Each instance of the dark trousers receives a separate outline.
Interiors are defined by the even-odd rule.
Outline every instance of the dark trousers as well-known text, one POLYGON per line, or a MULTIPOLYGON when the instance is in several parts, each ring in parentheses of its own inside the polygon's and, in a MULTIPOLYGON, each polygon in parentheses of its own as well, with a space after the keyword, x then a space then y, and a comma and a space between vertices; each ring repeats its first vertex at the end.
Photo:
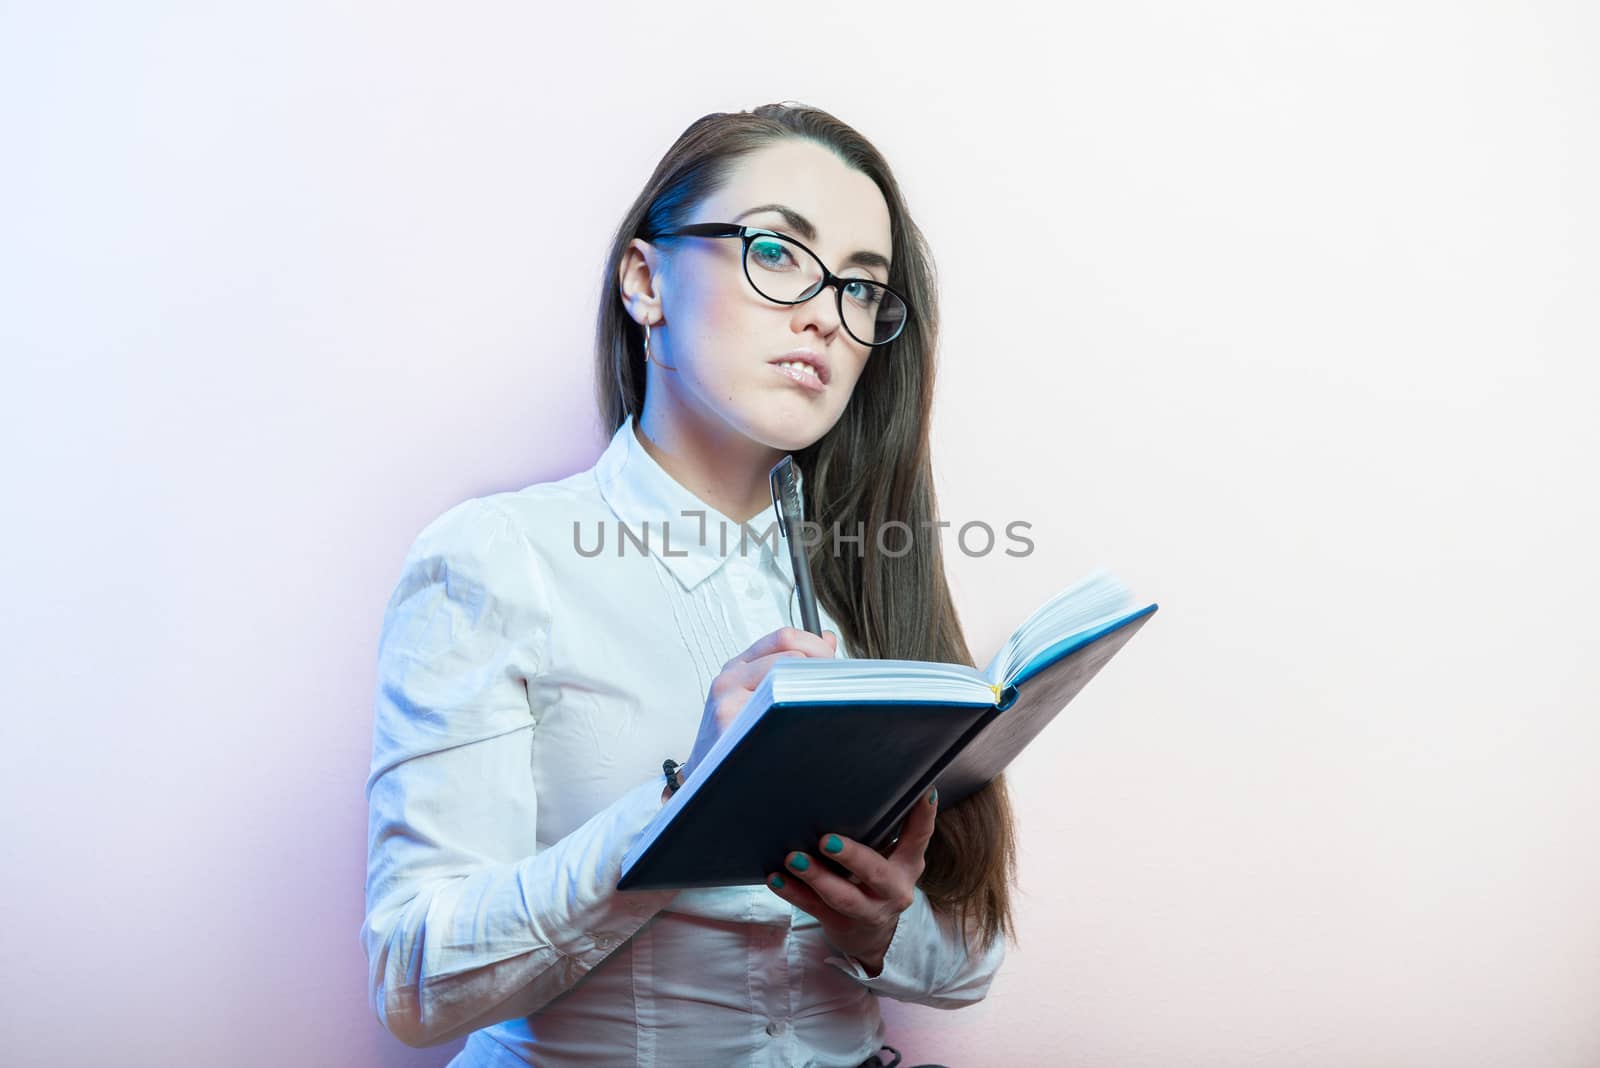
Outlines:
MULTIPOLYGON (((901 1054, 893 1047, 885 1045, 860 1064, 857 1068, 898 1068, 901 1064, 901 1054), (884 1058, 886 1052, 889 1058, 884 1058)), ((942 1065, 929 1063, 921 1065, 909 1066, 907 1068, 946 1068, 942 1065)))

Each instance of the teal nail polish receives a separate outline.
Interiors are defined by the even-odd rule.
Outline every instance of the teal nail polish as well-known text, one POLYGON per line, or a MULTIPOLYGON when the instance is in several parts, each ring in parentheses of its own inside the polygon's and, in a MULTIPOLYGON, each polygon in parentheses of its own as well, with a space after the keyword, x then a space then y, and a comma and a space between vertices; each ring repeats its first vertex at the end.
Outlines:
POLYGON ((841 838, 836 835, 828 835, 823 844, 824 850, 831 854, 837 854, 842 852, 843 846, 841 838))
POLYGON ((775 873, 770 877, 769 884, 773 889, 781 889, 785 884, 783 877, 779 873, 775 873))
POLYGON ((929 798, 929 804, 937 804, 937 788, 934 788, 931 792, 929 798))
POLYGON ((804 853, 794 853, 790 860, 790 866, 797 871, 805 871, 809 866, 809 860, 804 853))

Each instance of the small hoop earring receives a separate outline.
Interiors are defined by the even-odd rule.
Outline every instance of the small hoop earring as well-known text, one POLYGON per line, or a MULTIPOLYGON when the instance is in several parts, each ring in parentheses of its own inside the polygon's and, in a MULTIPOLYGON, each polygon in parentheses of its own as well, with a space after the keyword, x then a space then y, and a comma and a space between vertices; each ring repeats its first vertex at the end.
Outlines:
POLYGON ((644 334, 644 354, 647 362, 654 362, 657 366, 667 370, 676 370, 675 366, 665 365, 651 355, 649 346, 651 328, 648 321, 643 324, 644 334))

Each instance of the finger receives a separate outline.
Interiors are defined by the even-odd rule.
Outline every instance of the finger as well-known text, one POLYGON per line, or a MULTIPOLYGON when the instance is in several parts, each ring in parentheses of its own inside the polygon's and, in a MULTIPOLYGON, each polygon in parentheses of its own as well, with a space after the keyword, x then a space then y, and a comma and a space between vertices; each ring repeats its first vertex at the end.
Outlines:
POLYGON ((891 860, 920 864, 934 829, 937 811, 937 788, 933 787, 914 804, 903 821, 899 839, 889 855, 891 860))
POLYGON ((881 914, 884 908, 882 899, 868 896, 860 886, 839 875, 825 869, 814 857, 799 851, 789 853, 785 860, 786 871, 802 880, 826 906, 850 922, 871 921, 881 914))
POLYGON ((775 663, 784 659, 805 658, 805 653, 793 650, 786 650, 761 657, 736 668, 738 684, 744 689, 753 693, 760 685, 775 663))
POLYGON ((833 657, 833 650, 823 638, 808 631, 790 625, 773 631, 759 639, 737 656, 737 660, 749 662, 763 656, 783 650, 794 650, 809 656, 833 657))
POLYGON ((867 891, 880 899, 887 900, 894 897, 899 883, 903 878, 895 866, 880 853, 851 838, 831 832, 818 838, 818 847, 822 855, 844 866, 856 877, 867 891))
POLYGON ((811 915, 820 922, 839 929, 847 928, 855 921, 839 913, 826 904, 809 885, 789 871, 773 873, 768 876, 767 885, 775 894, 811 915))

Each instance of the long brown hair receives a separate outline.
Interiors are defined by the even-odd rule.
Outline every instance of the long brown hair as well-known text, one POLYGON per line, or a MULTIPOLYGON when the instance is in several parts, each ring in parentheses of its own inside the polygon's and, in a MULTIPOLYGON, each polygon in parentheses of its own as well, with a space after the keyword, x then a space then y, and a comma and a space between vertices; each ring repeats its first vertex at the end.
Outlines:
MULTIPOLYGON (((974 664, 947 583, 936 523, 938 511, 930 464, 929 435, 939 317, 933 258, 883 157, 863 136, 825 111, 805 106, 771 103, 746 112, 709 114, 693 122, 666 153, 616 231, 605 265, 597 325, 597 400, 605 429, 614 433, 630 414, 642 414, 646 383, 642 328, 626 313, 617 283, 621 260, 632 239, 682 224, 696 205, 722 185, 732 165, 747 154, 784 138, 802 138, 825 147, 876 183, 889 209, 892 236, 890 285, 907 297, 912 313, 900 337, 873 352, 838 422, 818 441, 795 454, 807 488, 809 518, 824 531, 868 532, 861 554, 826 551, 832 539, 825 536, 807 550, 818 598, 839 625, 852 656, 974 664), (897 520, 914 532, 911 551, 895 556, 872 551, 877 531, 897 520)), ((1002 930, 1015 942, 1010 893, 1016 871, 1013 816, 1003 775, 939 815, 918 883, 933 906, 951 913, 986 945, 1002 930)), ((885 535, 886 543, 899 548, 905 537, 885 535)))

